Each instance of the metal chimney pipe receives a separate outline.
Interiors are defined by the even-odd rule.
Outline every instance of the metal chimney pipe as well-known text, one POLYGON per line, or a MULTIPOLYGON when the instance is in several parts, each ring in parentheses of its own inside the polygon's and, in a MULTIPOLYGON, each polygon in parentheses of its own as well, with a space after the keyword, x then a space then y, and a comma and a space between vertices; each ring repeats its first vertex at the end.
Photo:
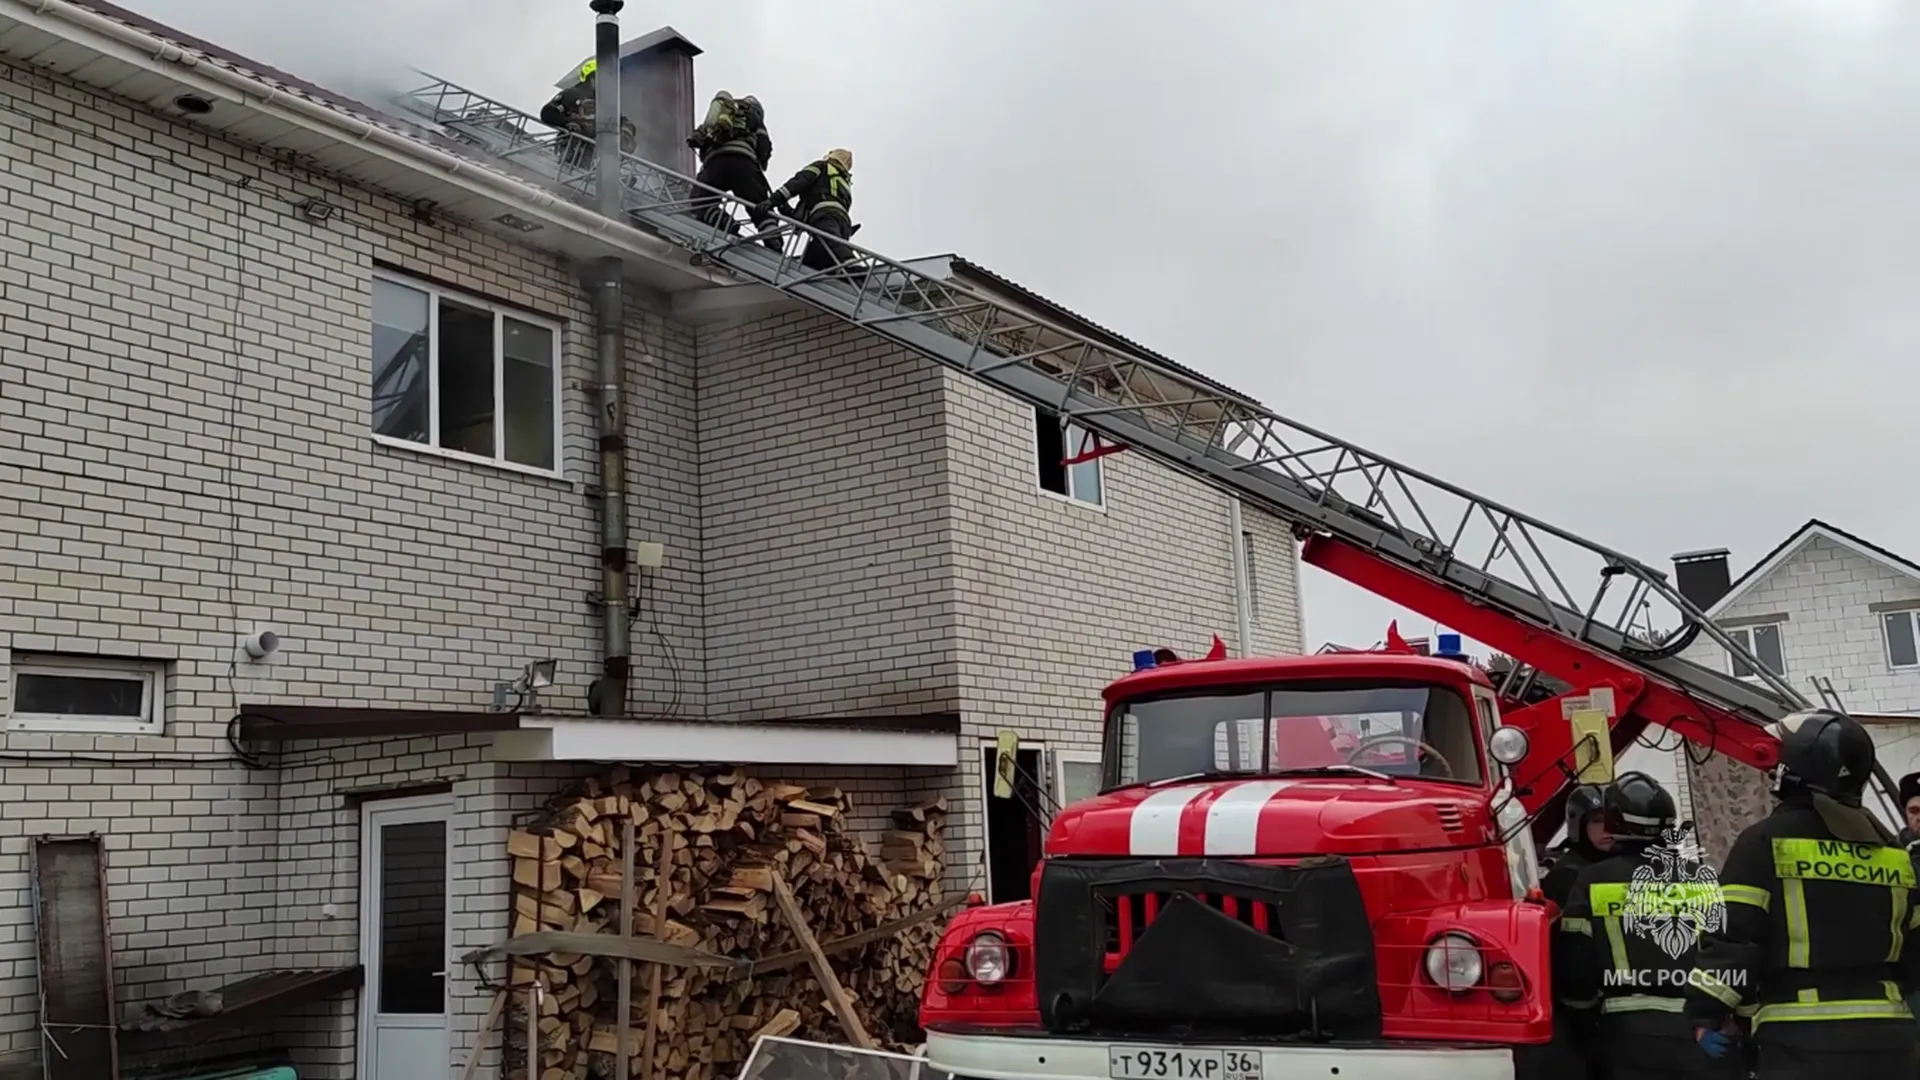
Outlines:
MULTIPOLYGON (((596 260, 594 282, 599 399, 603 631, 603 677, 599 697, 601 717, 619 718, 626 714, 630 660, 626 450, 624 396, 625 366, 623 268, 618 257, 596 260)), ((596 13, 595 44, 596 196, 601 213, 615 220, 622 219, 623 205, 618 14, 625 0, 591 0, 590 7, 596 13)))

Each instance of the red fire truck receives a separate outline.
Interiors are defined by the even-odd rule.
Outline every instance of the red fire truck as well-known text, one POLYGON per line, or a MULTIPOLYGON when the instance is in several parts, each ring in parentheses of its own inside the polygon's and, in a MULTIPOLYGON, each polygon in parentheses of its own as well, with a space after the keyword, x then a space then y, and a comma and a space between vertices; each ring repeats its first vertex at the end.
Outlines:
POLYGON ((1482 670, 1452 660, 1379 653, 1346 653, 1299 658, 1199 661, 1150 667, 1108 687, 1103 793, 1056 814, 1030 902, 966 909, 950 922, 922 1003, 929 1063, 942 1072, 1001 1080, 1288 1080, 1300 1076, 1509 1080, 1516 1047, 1545 1044, 1552 1031, 1547 974, 1550 909, 1538 897, 1537 858, 1514 768, 1529 757, 1530 739, 1519 726, 1501 726, 1496 690, 1482 670))

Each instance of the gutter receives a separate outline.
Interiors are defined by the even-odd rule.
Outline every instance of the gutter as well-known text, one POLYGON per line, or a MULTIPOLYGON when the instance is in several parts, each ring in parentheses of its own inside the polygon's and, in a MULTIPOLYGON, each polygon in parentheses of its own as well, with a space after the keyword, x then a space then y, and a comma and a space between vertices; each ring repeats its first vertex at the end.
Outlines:
MULTIPOLYGON (((163 77, 228 92, 215 96, 291 124, 395 158, 419 172, 444 176, 480 195, 510 204, 514 211, 560 229, 598 239, 715 284, 727 280, 692 268, 677 247, 627 224, 418 141, 366 119, 347 114, 200 57, 177 44, 63 0, 0 0, 0 11, 23 12, 19 21, 71 42, 91 47, 44 24, 47 19, 57 20, 137 54, 120 58, 163 77)), ((111 55, 115 50, 94 49, 111 55)))

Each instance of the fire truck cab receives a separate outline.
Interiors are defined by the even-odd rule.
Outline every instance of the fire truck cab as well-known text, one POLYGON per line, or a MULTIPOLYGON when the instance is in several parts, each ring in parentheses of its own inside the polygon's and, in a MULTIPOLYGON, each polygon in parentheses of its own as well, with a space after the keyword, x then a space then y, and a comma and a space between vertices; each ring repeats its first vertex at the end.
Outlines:
POLYGON ((936 1070, 981 1080, 1386 1080, 1511 1080, 1519 1057, 1551 1038, 1548 981, 1550 910, 1539 894, 1537 852, 1508 768, 1527 757, 1528 735, 1502 723, 1494 689, 1480 670, 1451 660, 1374 652, 1290 658, 1192 661, 1153 667, 1122 677, 1106 689, 1102 793, 1061 810, 1052 821, 1031 901, 965 909, 953 918, 937 949, 921 1007, 928 1063, 936 1070))

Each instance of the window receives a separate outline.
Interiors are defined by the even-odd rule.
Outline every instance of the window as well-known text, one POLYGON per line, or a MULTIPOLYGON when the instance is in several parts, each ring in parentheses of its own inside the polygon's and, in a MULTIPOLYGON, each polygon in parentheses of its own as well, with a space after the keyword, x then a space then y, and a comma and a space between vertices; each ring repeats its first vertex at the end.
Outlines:
POLYGON ((558 472, 559 326, 505 310, 484 301, 382 274, 374 278, 372 292, 371 422, 377 440, 425 449, 448 455, 550 473, 558 472))
POLYGON ((1066 465, 1068 459, 1082 456, 1093 450, 1095 441, 1091 433, 1048 410, 1035 408, 1036 445, 1040 484, 1043 490, 1094 506, 1102 506, 1103 492, 1102 461, 1097 457, 1066 465))
POLYGON ((1081 750, 1059 750, 1054 753, 1055 771, 1055 798, 1059 807, 1063 809, 1099 793, 1103 786, 1102 764, 1098 752, 1081 750))
POLYGON ((12 669, 13 683, 12 709, 9 726, 15 729, 71 733, 158 734, 164 729, 159 665, 132 661, 14 654, 12 669))
MULTIPOLYGON (((1747 627, 1731 628, 1726 631, 1731 638, 1775 675, 1785 675, 1781 625, 1770 624, 1747 627)), ((1757 678, 1758 674, 1739 657, 1730 655, 1731 672, 1738 678, 1757 678)))
POLYGON ((1920 618, 1920 611, 1900 611, 1887 613, 1883 617, 1883 630, 1885 637, 1889 666, 1896 669, 1920 666, 1920 632, 1917 632, 1916 620, 1920 618))
POLYGON ((1199 774, 1268 775, 1349 765, 1397 776, 1480 784, 1483 774, 1476 715, 1462 695, 1437 686, 1327 684, 1316 688, 1293 687, 1225 694, 1179 694, 1129 702, 1115 709, 1108 738, 1119 741, 1118 783, 1125 784, 1199 774))

